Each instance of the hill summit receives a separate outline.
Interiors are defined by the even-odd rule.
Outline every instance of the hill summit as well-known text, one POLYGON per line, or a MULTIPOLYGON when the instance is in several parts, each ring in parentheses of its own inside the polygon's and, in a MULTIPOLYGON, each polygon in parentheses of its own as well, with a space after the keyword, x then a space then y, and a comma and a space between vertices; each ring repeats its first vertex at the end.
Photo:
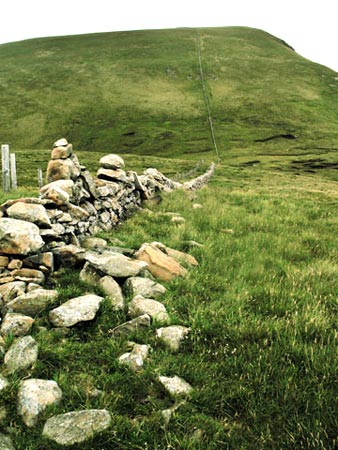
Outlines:
POLYGON ((279 142, 282 148, 289 139, 298 139, 299 145, 332 146, 338 134, 338 76, 336 72, 303 58, 283 41, 261 30, 242 27, 224 27, 226 28, 178 29, 105 33, 36 39, 0 45, 0 56, 3 63, 0 69, 0 133, 2 141, 21 149, 44 148, 57 136, 64 135, 82 150, 140 154, 172 157, 196 153, 212 153, 213 147, 208 122, 205 95, 208 101, 220 152, 224 154, 231 148, 256 146, 269 140, 279 142), (205 84, 203 92, 202 78, 205 84))

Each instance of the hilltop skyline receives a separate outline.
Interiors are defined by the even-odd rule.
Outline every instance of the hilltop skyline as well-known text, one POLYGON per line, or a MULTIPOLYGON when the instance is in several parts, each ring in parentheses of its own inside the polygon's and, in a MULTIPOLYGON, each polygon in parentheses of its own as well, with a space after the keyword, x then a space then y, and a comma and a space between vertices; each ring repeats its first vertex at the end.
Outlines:
POLYGON ((211 27, 244 26, 262 29, 285 41, 294 48, 296 52, 308 59, 338 71, 338 58, 335 48, 338 37, 338 30, 335 24, 335 10, 333 0, 324 0, 319 3, 311 0, 306 3, 306 8, 302 5, 290 0, 272 2, 267 0, 258 0, 254 2, 247 0, 239 0, 229 6, 222 0, 210 0, 206 5, 189 0, 183 1, 173 0, 169 3, 159 3, 153 0, 144 0, 140 2, 133 0, 127 0, 117 5, 108 0, 99 0, 89 3, 84 3, 77 0, 60 0, 56 3, 39 0, 32 0, 23 4, 20 0, 11 0, 0 5, 0 12, 2 20, 0 31, 0 44, 41 37, 133 30, 190 27, 211 27))

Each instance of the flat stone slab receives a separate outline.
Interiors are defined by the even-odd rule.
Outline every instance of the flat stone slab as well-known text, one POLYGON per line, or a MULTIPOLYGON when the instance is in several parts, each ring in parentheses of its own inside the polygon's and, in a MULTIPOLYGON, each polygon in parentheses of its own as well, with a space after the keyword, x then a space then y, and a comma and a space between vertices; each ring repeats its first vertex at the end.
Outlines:
POLYGON ((18 370, 22 370, 30 367, 36 362, 38 355, 38 346, 35 340, 30 336, 25 336, 16 339, 11 346, 5 355, 4 360, 5 366, 9 374, 18 370))
POLYGON ((106 410, 86 410, 82 411, 74 411, 52 417, 46 421, 42 435, 61 445, 71 445, 83 442, 91 438, 96 434, 109 428, 112 419, 110 413, 106 410))
POLYGON ((115 281, 113 277, 107 275, 107 276, 104 277, 100 279, 99 284, 101 287, 104 293, 109 299, 114 309, 118 310, 119 309, 123 309, 124 307, 124 298, 122 292, 122 290, 118 283, 115 281))
POLYGON ((116 327, 112 330, 112 335, 116 337, 125 336, 136 331, 145 327, 149 327, 151 323, 151 319, 149 315, 148 314, 144 314, 142 315, 124 323, 116 327))
POLYGON ((39 414, 45 410, 48 406, 56 404, 60 402, 62 397, 62 392, 57 383, 53 380, 29 379, 21 382, 18 394, 18 413, 22 418, 24 422, 28 427, 32 427, 37 423, 39 414))
POLYGON ((86 295, 74 298, 64 303, 60 306, 54 309, 49 312, 49 319, 52 324, 57 327, 70 327, 80 322, 89 321, 94 319, 97 312, 103 299, 102 297, 92 294, 88 294, 86 295))
POLYGON ((93 266, 105 274, 114 277, 121 278, 125 278, 138 275, 147 268, 147 263, 141 261, 133 260, 119 253, 105 252, 101 254, 88 254, 85 259, 93 266))

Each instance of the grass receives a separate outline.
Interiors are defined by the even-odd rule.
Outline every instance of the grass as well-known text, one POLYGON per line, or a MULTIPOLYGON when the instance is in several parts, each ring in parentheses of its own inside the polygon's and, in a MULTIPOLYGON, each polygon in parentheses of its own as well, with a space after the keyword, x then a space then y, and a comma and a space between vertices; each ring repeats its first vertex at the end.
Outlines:
MULTIPOLYGON (((138 214, 102 238, 122 240, 125 246, 137 249, 143 242, 157 241, 192 254, 199 260, 198 268, 190 269, 188 277, 167 283, 168 292, 163 300, 174 323, 192 328, 179 353, 172 354, 155 339, 155 325, 127 339, 150 344, 153 350, 144 371, 135 375, 117 364, 117 358, 128 349, 126 339, 114 339, 110 330, 127 319, 126 311, 114 312, 106 299, 95 321, 75 326, 67 333, 52 329, 45 314, 38 316, 32 332, 40 347, 38 363, 28 372, 10 376, 11 386, 1 395, 0 406, 6 406, 7 416, 0 425, 12 437, 18 450, 36 450, 60 448, 40 437, 43 424, 51 414, 86 408, 108 408, 114 420, 110 429, 81 446, 81 450, 118 448, 125 449, 245 450, 258 449, 334 450, 338 445, 337 402, 337 204, 337 73, 302 58, 283 42, 261 31, 237 27, 198 30, 202 51, 202 60, 221 162, 210 185, 196 193, 177 192, 163 196, 162 203, 138 214), (56 379, 64 393, 62 404, 47 411, 33 430, 26 429, 16 412, 17 385, 23 376, 56 379), (193 395, 175 413, 167 426, 159 412, 175 404, 157 382, 158 375, 180 375, 194 387, 193 395), (163 212, 180 212, 187 221, 175 226, 163 212), (192 239, 205 245, 199 248, 188 245, 192 239), (204 209, 192 209, 193 202, 202 204, 204 209), (103 392, 97 396, 90 394, 95 387, 103 392), (282 138, 280 134, 293 134, 295 139, 282 138)), ((208 129, 199 76, 196 49, 196 29, 173 30, 128 32, 43 39, 0 45, 0 54, 7 64, 0 69, 1 92, 0 117, 2 140, 9 142, 18 162, 18 191, 0 195, 1 203, 8 198, 37 195, 37 168, 46 169, 52 141, 64 135, 72 142, 79 159, 95 175, 100 157, 113 151, 124 156, 127 170, 141 171, 154 166, 169 176, 194 170, 203 171, 215 157, 208 129)), ((99 288, 79 283, 79 270, 64 270, 53 278, 60 302, 99 288)))
MULTIPOLYGON (((127 350, 126 339, 112 339, 110 329, 127 319, 125 312, 113 312, 107 301, 94 322, 73 327, 66 336, 59 331, 53 331, 43 315, 37 321, 32 332, 40 347, 39 360, 28 376, 55 379, 65 393, 61 405, 46 413, 35 430, 28 430, 16 415, 15 401, 17 388, 16 376, 11 377, 12 385, 2 401, 10 411, 4 425, 9 427, 18 449, 59 448, 40 438, 40 432, 46 417, 53 413, 85 408, 107 408, 113 415, 113 426, 93 441, 80 445, 82 449, 114 448, 185 449, 334 449, 337 444, 337 357, 337 279, 336 182, 323 173, 295 175, 292 171, 271 172, 268 158, 262 166, 219 166, 215 177, 209 186, 194 194, 178 192, 164 196, 164 201, 151 212, 143 211, 105 237, 111 239, 117 237, 128 247, 137 248, 144 242, 157 240, 178 249, 188 250, 187 241, 194 240, 204 244, 203 248, 188 248, 199 261, 199 268, 189 270, 189 276, 166 284, 168 291, 164 301, 174 323, 191 327, 191 332, 179 353, 173 354, 155 340, 155 326, 127 338, 152 345, 151 357, 142 373, 134 374, 118 365, 117 357, 127 350), (169 425, 165 426, 160 412, 174 403, 158 384, 157 374, 182 376, 195 388, 187 403, 176 411, 169 425), (181 213, 187 219, 184 225, 172 225, 166 211, 181 213), (92 397, 89 392, 95 387, 103 391, 98 397, 92 397), (192 209, 193 202, 201 203, 204 209, 192 209), (44 325, 49 331, 39 330, 44 325)), ((60 293, 60 302, 94 288, 78 283, 78 272, 61 271, 56 285, 60 293)))

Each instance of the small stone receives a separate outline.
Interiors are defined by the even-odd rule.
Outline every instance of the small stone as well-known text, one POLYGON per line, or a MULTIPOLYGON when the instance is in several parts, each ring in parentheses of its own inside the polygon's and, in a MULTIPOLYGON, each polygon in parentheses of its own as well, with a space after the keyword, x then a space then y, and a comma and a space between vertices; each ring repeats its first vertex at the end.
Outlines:
POLYGON ((105 248, 106 248, 108 244, 106 240, 104 239, 93 237, 87 237, 81 240, 81 246, 84 248, 94 250, 105 248))
MULTIPOLYGON (((0 392, 5 389, 9 386, 9 382, 8 381, 5 377, 0 374, 0 392)), ((1 450, 1 446, 0 448, 1 450)))
POLYGON ((85 410, 83 411, 74 411, 52 417, 46 421, 43 431, 43 436, 48 438, 61 445, 67 445, 67 446, 83 442, 91 438, 96 434, 109 428, 112 419, 110 413, 106 410, 85 410))
POLYGON ((147 327, 149 327, 151 323, 151 319, 149 315, 147 313, 136 318, 126 322, 114 328, 111 332, 111 334, 115 337, 126 336, 129 334, 139 330, 140 329, 147 327))
POLYGON ((185 223, 185 219, 183 217, 179 216, 175 216, 171 218, 171 222, 177 224, 181 224, 185 223))
POLYGON ((23 336, 25 337, 20 337, 15 340, 5 355, 4 362, 8 373, 12 373, 18 370, 22 370, 30 367, 36 362, 38 355, 38 346, 35 340, 30 336, 23 336))
POLYGON ((56 159, 64 159, 69 158, 72 154, 73 148, 72 144, 68 144, 67 146, 60 146, 53 148, 51 155, 51 159, 55 160, 56 159))
POLYGON ((203 207, 203 205, 196 203, 192 205, 193 209, 202 209, 203 207))
POLYGON ((132 351, 121 355, 118 359, 121 364, 129 367, 133 371, 138 371, 142 369, 144 364, 145 359, 148 357, 149 349, 149 345, 143 345, 134 343, 132 351))
POLYGON ((54 303, 58 295, 57 290, 46 290, 41 288, 31 292, 21 295, 6 304, 5 307, 6 311, 19 313, 31 316, 32 317, 45 310, 54 303))
POLYGON ((180 377, 176 376, 171 377, 159 376, 159 378, 158 378, 160 382, 168 392, 171 396, 176 397, 186 396, 190 394, 192 391, 192 386, 180 377))
POLYGON ((23 264, 24 263, 20 260, 18 259, 14 259, 10 261, 7 268, 10 270, 21 269, 23 264))
POLYGON ((54 326, 59 327, 70 327, 80 322, 93 320, 99 308, 103 298, 93 294, 89 294, 75 298, 74 298, 64 303, 59 307, 54 309, 49 312, 49 319, 54 326))
POLYGON ((53 148, 60 147, 67 147, 68 143, 67 139, 66 138, 62 138, 54 142, 53 147, 53 148))
POLYGON ((15 448, 10 437, 1 433, 0 434, 0 450, 15 450, 15 448))
POLYGON ((128 296, 133 297, 137 295, 141 295, 146 298, 156 299, 166 293, 166 288, 160 284, 148 278, 140 277, 129 277, 123 285, 123 289, 128 296))
POLYGON ((26 286, 25 282, 16 281, 12 281, 12 282, 0 286, 0 294, 4 303, 5 304, 19 296, 25 293, 26 286))
POLYGON ((7 267, 9 262, 9 258, 6 256, 1 256, 0 254, 0 267, 7 267))
POLYGON ((114 309, 123 309, 124 307, 124 300, 121 288, 117 282, 115 281, 113 277, 109 276, 104 276, 106 277, 101 278, 99 282, 99 284, 102 289, 104 293, 109 299, 114 309))
POLYGON ((152 319, 160 323, 164 323, 169 321, 169 316, 164 305, 156 300, 151 299, 147 299, 140 295, 138 295, 129 303, 128 308, 128 314, 133 318, 137 317, 144 314, 148 314, 152 319))
POLYGON ((54 268, 54 256, 52 252, 45 252, 30 256, 24 259, 23 262, 24 266, 37 269, 41 266, 43 266, 47 268, 49 272, 53 272, 54 268))
POLYGON ((28 427, 32 427, 37 423, 39 414, 45 410, 48 406, 58 404, 61 400, 62 396, 62 392, 56 382, 51 380, 33 379, 29 379, 21 382, 18 394, 18 414, 22 416, 24 422, 28 427))
POLYGON ((24 315, 15 313, 7 313, 3 319, 0 330, 2 335, 6 336, 10 334, 16 337, 20 336, 24 336, 28 334, 35 320, 29 316, 24 315))
POLYGON ((179 349, 182 341, 188 334, 191 329, 186 327, 177 325, 166 327, 158 329, 156 332, 157 337, 170 349, 174 351, 180 350, 179 349))

